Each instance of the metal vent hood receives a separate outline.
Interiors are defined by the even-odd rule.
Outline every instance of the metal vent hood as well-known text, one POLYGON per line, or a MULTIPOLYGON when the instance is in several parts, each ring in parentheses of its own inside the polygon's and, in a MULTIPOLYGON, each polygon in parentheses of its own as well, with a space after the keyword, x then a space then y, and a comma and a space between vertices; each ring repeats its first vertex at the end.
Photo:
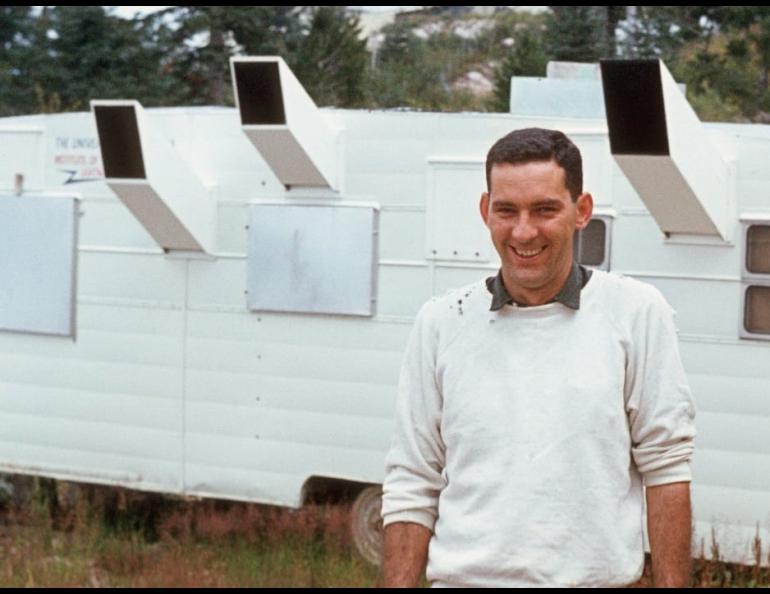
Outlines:
POLYGON ((728 164, 711 141, 698 118, 661 60, 605 60, 600 63, 611 151, 617 162, 643 201, 660 228, 667 236, 676 234, 710 236, 727 240, 732 224, 732 181, 728 164))
POLYGON ((243 131, 287 189, 296 186, 338 189, 337 143, 338 133, 331 129, 324 117, 282 58, 278 57, 233 57, 230 62, 232 79, 243 131))
POLYGON ((205 187, 180 157, 169 141, 151 126, 141 105, 134 100, 93 100, 91 104, 96 123, 107 184, 126 206, 164 251, 212 252, 216 217, 216 206, 205 187))

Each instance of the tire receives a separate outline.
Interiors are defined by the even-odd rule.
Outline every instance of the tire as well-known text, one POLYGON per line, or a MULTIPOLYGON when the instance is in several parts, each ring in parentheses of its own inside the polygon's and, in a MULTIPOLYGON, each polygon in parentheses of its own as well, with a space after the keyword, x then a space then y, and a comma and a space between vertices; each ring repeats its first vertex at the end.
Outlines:
POLYGON ((382 491, 381 486, 371 486, 363 489, 357 496, 351 508, 351 534, 356 553, 365 561, 375 566, 380 566, 382 562, 383 540, 383 529, 381 515, 382 491))

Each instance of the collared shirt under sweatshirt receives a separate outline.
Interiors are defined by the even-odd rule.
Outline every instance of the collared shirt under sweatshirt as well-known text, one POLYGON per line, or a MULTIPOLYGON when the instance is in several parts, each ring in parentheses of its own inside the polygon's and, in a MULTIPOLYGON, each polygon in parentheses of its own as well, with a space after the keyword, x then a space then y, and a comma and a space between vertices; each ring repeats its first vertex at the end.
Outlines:
MULTIPOLYGON (((580 292, 590 279, 592 271, 573 261, 572 268, 565 284, 556 296, 550 302, 560 302, 572 309, 579 310, 580 302, 580 292)), ((505 286, 501 269, 496 276, 486 278, 486 286, 492 297, 490 310, 497 311, 507 304, 516 304, 515 300, 510 296, 505 286)), ((529 307, 529 305, 517 305, 529 307)))
POLYGON ((639 578, 643 565, 643 483, 649 486, 690 480, 689 462, 694 441, 694 406, 680 360, 673 312, 657 289, 648 284, 596 270, 582 292, 579 311, 558 303, 530 307, 508 306, 490 312, 490 298, 483 281, 428 302, 421 310, 410 338, 400 380, 395 435, 387 460, 382 509, 384 524, 400 521, 420 523, 433 531, 426 577, 437 586, 610 586, 627 584, 639 578))

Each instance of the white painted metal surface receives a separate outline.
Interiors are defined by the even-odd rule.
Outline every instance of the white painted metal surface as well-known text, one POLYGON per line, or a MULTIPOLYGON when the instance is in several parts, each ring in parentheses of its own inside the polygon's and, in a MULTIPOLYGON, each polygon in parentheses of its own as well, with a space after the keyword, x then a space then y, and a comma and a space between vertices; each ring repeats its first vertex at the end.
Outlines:
POLYGON ((40 190, 43 186, 43 141, 44 129, 37 126, 16 126, 0 125, 0 191, 9 191, 15 189, 15 175, 22 175, 24 187, 29 191, 40 190))
POLYGON ((562 79, 547 77, 515 77, 511 79, 510 96, 510 112, 523 116, 534 116, 551 115, 557 117, 594 118, 600 120, 604 120, 604 106, 601 82, 590 78, 562 79))
POLYGON ((602 63, 605 98, 614 157, 664 233, 675 234, 716 236, 729 242, 735 217, 733 179, 727 162, 730 155, 724 155, 714 145, 668 70, 661 60, 646 60, 632 61, 610 60, 602 63), (634 86, 638 76, 644 81, 644 86, 634 86), (637 138, 647 139, 637 143, 637 138))
POLYGON ((282 58, 275 57, 234 57, 230 59, 231 73, 237 106, 241 115, 243 130, 282 183, 288 187, 302 186, 327 188, 339 190, 338 132, 333 129, 282 58))
POLYGON ((101 117, 103 122, 99 127, 100 143, 113 148, 108 154, 112 162, 106 164, 107 185, 124 203, 163 250, 199 251, 212 252, 214 245, 213 237, 216 215, 216 205, 199 179, 164 137, 148 122, 141 105, 135 101, 93 100, 90 105, 98 122, 101 117), (138 142, 131 155, 132 164, 121 161, 120 147, 134 142, 138 142), (120 117, 107 117, 109 112, 124 112, 120 117))
POLYGON ((313 204, 278 204, 262 203, 252 205, 249 230, 248 273, 248 306, 250 310, 295 313, 316 313, 369 316, 374 313, 378 234, 378 214, 376 206, 349 203, 344 206, 313 204))
POLYGON ((75 336, 75 308, 77 251, 78 203, 76 198, 69 196, 4 196, 0 194, 0 330, 69 336, 75 336))
MULTIPOLYGON (((741 338, 738 331, 743 317, 743 269, 742 224, 736 216, 729 224, 734 242, 669 242, 610 154, 605 132, 585 120, 496 114, 445 114, 328 110, 322 115, 344 130, 344 191, 335 198, 304 196, 304 202, 323 205, 369 202, 380 204, 376 315, 365 317, 249 311, 246 305, 248 226, 252 202, 297 203, 297 188, 287 191, 244 136, 236 109, 147 109, 145 116, 205 182, 216 185, 216 248, 209 259, 170 259, 104 182, 90 113, 5 119, 0 128, 33 127, 43 130, 42 186, 60 191, 75 186, 83 197, 79 244, 77 340, 0 332, 0 469, 168 492, 294 505, 300 504, 302 485, 313 475, 376 483, 382 481, 384 456, 390 442, 392 408, 402 353, 414 315, 426 298, 495 273, 498 264, 492 249, 486 258, 429 258, 433 246, 483 249, 484 226, 475 211, 482 188, 466 186, 449 198, 459 214, 467 192, 469 217, 456 215, 454 237, 431 221, 437 201, 435 173, 455 162, 463 172, 472 161, 474 184, 483 184, 483 158, 492 142, 512 129, 533 126, 561 128, 586 149, 586 166, 597 170, 590 184, 606 184, 595 196, 611 233, 609 268, 656 285, 677 311, 682 355, 698 405, 698 439, 693 468, 697 548, 702 538, 708 551, 712 527, 727 559, 747 560, 756 530, 770 543, 770 342, 741 338)), ((762 126, 709 124, 703 133, 714 143, 735 148, 738 213, 770 218, 770 136, 762 126)))

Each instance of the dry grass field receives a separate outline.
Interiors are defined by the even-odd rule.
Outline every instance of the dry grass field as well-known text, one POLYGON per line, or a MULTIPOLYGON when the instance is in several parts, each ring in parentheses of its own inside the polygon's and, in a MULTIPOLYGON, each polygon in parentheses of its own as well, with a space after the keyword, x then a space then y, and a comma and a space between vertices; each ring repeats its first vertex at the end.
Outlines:
MULTIPOLYGON (((42 490, 19 509, 7 504, 0 509, 0 586, 11 587, 372 587, 378 584, 378 570, 356 557, 349 535, 348 507, 344 506, 311 506, 298 510, 223 501, 186 501, 113 488, 95 487, 77 490, 77 498, 67 491, 67 483, 56 483, 56 498, 42 490)), ((718 547, 712 543, 707 553, 717 560, 696 560, 693 565, 693 585, 697 587, 770 587, 770 572, 767 567, 733 565, 720 562, 718 547)), ((636 587, 649 585, 649 567, 636 587)), ((767 555, 758 542, 756 551, 760 558, 767 555)))
POLYGON ((348 509, 344 506, 312 506, 298 510, 220 501, 191 501, 171 500, 118 489, 93 488, 87 497, 80 497, 71 508, 54 510, 53 518, 48 503, 38 496, 22 508, 0 510, 0 585, 7 587, 79 587, 370 587, 376 584, 378 571, 354 555, 348 532, 348 509))

